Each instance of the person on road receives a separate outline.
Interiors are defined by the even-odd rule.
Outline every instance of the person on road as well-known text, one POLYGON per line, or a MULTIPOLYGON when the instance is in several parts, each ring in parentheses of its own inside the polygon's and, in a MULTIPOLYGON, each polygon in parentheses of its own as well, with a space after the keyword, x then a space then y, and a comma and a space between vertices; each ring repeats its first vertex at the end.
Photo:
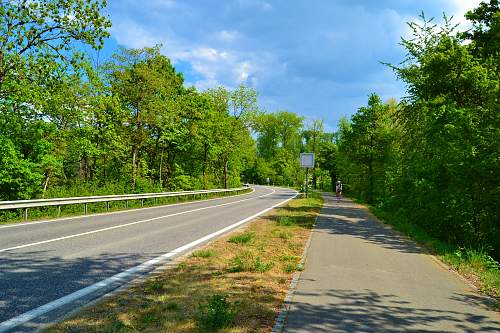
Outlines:
POLYGON ((339 181, 337 181, 336 186, 336 195, 337 201, 340 201, 342 193, 342 183, 339 181))

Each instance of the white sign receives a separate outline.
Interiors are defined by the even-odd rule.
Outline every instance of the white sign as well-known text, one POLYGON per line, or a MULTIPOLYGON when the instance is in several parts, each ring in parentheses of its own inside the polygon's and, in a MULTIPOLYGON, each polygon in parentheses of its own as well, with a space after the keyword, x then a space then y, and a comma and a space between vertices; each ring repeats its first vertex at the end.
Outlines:
POLYGON ((301 153, 300 156, 300 161, 301 167, 309 168, 313 168, 314 166, 314 153, 301 153))

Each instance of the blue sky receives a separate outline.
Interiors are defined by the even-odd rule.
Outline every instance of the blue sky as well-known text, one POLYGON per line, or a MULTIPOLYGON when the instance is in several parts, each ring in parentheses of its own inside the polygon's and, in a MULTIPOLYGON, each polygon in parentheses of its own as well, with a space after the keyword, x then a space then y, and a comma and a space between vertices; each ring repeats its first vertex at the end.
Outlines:
POLYGON ((391 97, 401 98, 405 93, 405 88, 380 61, 398 63, 404 58, 404 51, 398 44, 400 36, 408 34, 406 22, 414 20, 422 10, 430 17, 440 18, 443 12, 455 16, 457 23, 464 21, 463 14, 478 4, 479 0, 254 0, 141 0, 108 0, 108 11, 113 23, 111 37, 107 42, 104 54, 110 54, 119 45, 134 48, 163 44, 162 53, 172 60, 177 70, 183 73, 187 86, 193 85, 201 90, 220 85, 232 88, 243 82, 259 91, 259 105, 267 111, 288 110, 304 116, 306 120, 323 119, 327 130, 333 130, 341 116, 350 116, 361 106, 365 104, 370 93, 376 92, 385 100, 391 97))

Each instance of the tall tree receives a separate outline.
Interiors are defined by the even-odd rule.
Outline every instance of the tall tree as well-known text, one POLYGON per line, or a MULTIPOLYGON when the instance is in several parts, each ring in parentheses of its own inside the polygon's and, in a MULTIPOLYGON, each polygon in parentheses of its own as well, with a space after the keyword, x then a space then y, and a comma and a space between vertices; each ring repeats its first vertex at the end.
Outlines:
MULTIPOLYGON (((324 126, 322 120, 316 119, 311 122, 307 127, 303 133, 306 143, 306 150, 315 154, 317 158, 321 144, 325 137, 324 134, 324 126)), ((315 191, 317 188, 317 169, 315 164, 312 170, 313 182, 313 187, 315 191)))
POLYGON ((167 146, 169 168, 173 167, 173 163, 176 156, 178 141, 176 137, 179 121, 179 109, 176 105, 176 99, 183 93, 183 78, 181 74, 176 73, 169 59, 159 53, 160 46, 152 48, 136 49, 122 49, 120 53, 114 55, 115 62, 110 65, 110 78, 113 93, 119 97, 128 113, 125 120, 128 125, 129 136, 131 149, 131 170, 133 186, 136 185, 137 177, 145 174, 144 167, 148 161, 142 155, 147 142, 152 136, 163 145, 167 146))
POLYGON ((389 154, 391 147, 391 133, 389 108, 381 102, 380 98, 375 94, 369 95, 368 106, 360 108, 352 118, 352 123, 349 132, 343 134, 344 136, 340 142, 340 149, 352 162, 349 170, 344 170, 344 173, 350 173, 355 175, 351 177, 353 190, 369 202, 373 203, 377 197, 381 198, 385 194, 385 168, 390 163, 389 158, 389 154))

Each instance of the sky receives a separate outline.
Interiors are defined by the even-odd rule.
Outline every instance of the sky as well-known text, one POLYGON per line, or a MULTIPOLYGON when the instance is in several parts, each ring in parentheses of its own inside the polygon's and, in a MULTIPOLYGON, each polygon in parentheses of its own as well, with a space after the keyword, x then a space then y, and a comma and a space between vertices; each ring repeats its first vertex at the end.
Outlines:
POLYGON ((162 44, 161 53, 171 59, 177 71, 183 72, 186 86, 194 86, 201 90, 222 85, 232 89, 242 83, 258 90, 260 107, 269 112, 285 110, 301 114, 308 123, 314 119, 323 119, 326 131, 334 131, 341 116, 350 117, 360 107, 366 104, 368 95, 375 92, 384 100, 394 97, 399 99, 405 95, 405 87, 382 62, 397 64, 403 60, 406 52, 399 44, 401 36, 409 36, 406 22, 416 20, 422 9, 427 17, 442 18, 443 12, 454 17, 454 22, 465 24, 464 13, 478 5, 479 0, 229 0, 108 0, 108 13, 113 23, 104 53, 110 55, 119 45, 129 48, 138 48, 162 44))

